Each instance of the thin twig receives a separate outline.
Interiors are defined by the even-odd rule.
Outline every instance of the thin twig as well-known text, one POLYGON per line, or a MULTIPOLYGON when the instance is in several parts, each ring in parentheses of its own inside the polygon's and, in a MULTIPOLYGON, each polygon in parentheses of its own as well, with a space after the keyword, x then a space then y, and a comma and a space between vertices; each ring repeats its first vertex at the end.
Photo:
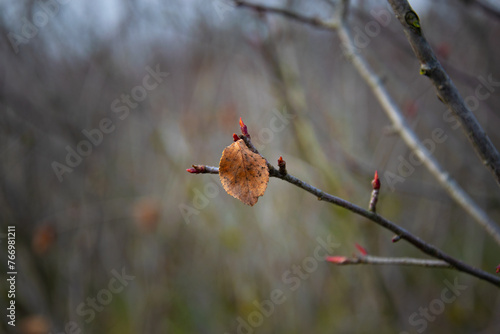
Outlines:
POLYGON ((202 165, 192 165, 192 168, 187 169, 186 171, 195 174, 218 174, 219 172, 217 167, 214 167, 202 165))
MULTIPOLYGON (((269 165, 269 175, 281 179, 307 191, 315 196, 320 200, 328 202, 346 209, 354 213, 364 217, 377 224, 393 232, 401 238, 407 241, 414 246, 430 256, 444 261, 456 269, 489 282, 500 288, 500 278, 482 270, 469 265, 447 254, 436 247, 426 242, 409 232, 405 229, 376 213, 364 209, 354 204, 325 192, 289 174, 283 175, 273 165, 269 165)), ((214 173, 219 168, 210 166, 196 165, 203 166, 206 171, 201 173, 214 173)), ((248 138, 244 141, 252 143, 248 138)), ((249 148, 254 150, 253 144, 249 148)))
MULTIPOLYGON (((427 243, 403 228, 376 213, 368 211, 356 205, 327 193, 304 182, 296 178, 290 174, 283 175, 275 168, 268 163, 270 176, 277 177, 295 185, 309 192, 314 195, 319 199, 337 205, 366 218, 387 229, 395 233, 399 238, 407 241, 425 253, 435 258, 445 261, 458 270, 487 281, 500 288, 500 278, 482 270, 469 265, 445 253, 436 247, 427 243)), ((242 1, 236 1, 240 6, 244 6, 256 9, 259 11, 266 11, 267 6, 249 4, 242 1)), ((311 21, 294 12, 294 15, 287 15, 287 17, 293 18, 306 23, 311 21)), ((269 12, 278 13, 283 13, 275 8, 270 8, 269 12)), ((336 30, 337 25, 325 25, 331 30, 336 30)), ((341 25, 346 29, 345 22, 341 25)), ((216 167, 213 167, 214 172, 216 167)))
MULTIPOLYGON (((373 71, 356 50, 349 28, 347 26, 345 18, 348 6, 344 5, 339 7, 338 18, 335 22, 322 25, 322 27, 334 31, 338 31, 346 56, 349 58, 362 77, 368 84, 379 101, 387 115, 393 124, 393 128, 397 131, 405 142, 418 156, 426 167, 453 199, 483 227, 493 238, 500 246, 500 229, 496 223, 491 219, 441 166, 433 157, 421 142, 418 137, 411 128, 407 124, 402 114, 403 114, 386 89, 381 78, 377 75, 373 71)), ((277 13, 281 15, 282 11, 276 8, 253 4, 242 1, 238 1, 239 5, 254 9, 263 12, 277 13)), ((304 23, 309 23, 312 19, 308 18, 296 13, 289 15, 289 11, 286 11, 288 17, 304 23)))
POLYGON ((364 256, 358 256, 351 258, 345 258, 340 261, 331 261, 338 265, 370 264, 375 265, 389 265, 412 266, 420 266, 425 267, 444 268, 453 269, 455 268, 445 261, 439 260, 433 260, 413 258, 403 257, 393 258, 395 257, 383 257, 366 255, 364 256))
POLYGON ((285 17, 290 18, 296 21, 308 24, 321 29, 332 30, 336 28, 336 24, 333 22, 326 22, 320 19, 313 17, 309 17, 303 16, 292 11, 286 9, 257 4, 249 3, 245 1, 238 0, 234 0, 234 3, 239 7, 244 7, 252 9, 260 13, 268 13, 279 14, 285 17))
POLYGON ((473 113, 467 105, 450 78, 437 59, 432 49, 423 34, 417 14, 413 10, 407 0, 388 0, 392 7, 396 16, 402 25, 406 36, 416 56, 420 63, 420 73, 426 75, 430 80, 434 86, 441 101, 450 109, 460 122, 473 147, 483 163, 491 172, 500 186, 500 154, 477 120, 473 113))
POLYGON ((398 132, 410 149, 416 153, 423 164, 438 181, 448 194, 486 230, 495 240, 500 246, 500 229, 497 225, 474 201, 436 160, 422 143, 403 117, 401 111, 386 89, 382 79, 373 71, 365 60, 357 52, 349 29, 344 20, 339 26, 338 33, 344 47, 344 51, 364 80, 370 87, 392 123, 393 129, 398 132))
POLYGON ((495 18, 495 19, 500 20, 500 9, 497 4, 495 7, 494 5, 482 0, 477 0, 472 2, 473 5, 475 5, 483 10, 486 14, 490 15, 495 18))

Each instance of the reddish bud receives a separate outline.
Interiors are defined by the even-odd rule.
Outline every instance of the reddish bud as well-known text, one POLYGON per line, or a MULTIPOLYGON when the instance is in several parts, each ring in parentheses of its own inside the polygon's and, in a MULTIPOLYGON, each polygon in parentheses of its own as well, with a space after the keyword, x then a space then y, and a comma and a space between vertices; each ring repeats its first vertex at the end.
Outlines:
POLYGON ((496 273, 500 273, 500 265, 498 265, 496 269, 496 273))
POLYGON ((357 243, 355 243, 355 246, 362 255, 364 256, 368 255, 368 253, 364 247, 363 247, 357 243))
POLYGON ((374 179, 372 181, 372 188, 375 190, 379 190, 380 188, 380 181, 378 176, 378 172, 376 171, 375 170, 374 179))
POLYGON ((233 138, 234 142, 238 141, 240 139, 237 134, 233 133, 233 138))
POLYGON ((401 236, 397 235, 395 235, 392 239, 391 241, 394 243, 397 242, 401 239, 401 236))
POLYGON ((325 259, 326 261, 338 264, 341 264, 347 261, 348 259, 347 257, 343 256, 327 256, 325 259))
POLYGON ((241 116, 239 122, 239 123, 241 130, 242 134, 245 136, 250 137, 249 133, 248 132, 247 127, 242 120, 241 116))
POLYGON ((205 172, 205 166, 201 165, 192 165, 192 168, 186 169, 187 172, 196 174, 205 172))
POLYGON ((278 162, 279 171, 282 175, 286 175, 287 173, 286 167, 286 163, 280 155, 278 162))

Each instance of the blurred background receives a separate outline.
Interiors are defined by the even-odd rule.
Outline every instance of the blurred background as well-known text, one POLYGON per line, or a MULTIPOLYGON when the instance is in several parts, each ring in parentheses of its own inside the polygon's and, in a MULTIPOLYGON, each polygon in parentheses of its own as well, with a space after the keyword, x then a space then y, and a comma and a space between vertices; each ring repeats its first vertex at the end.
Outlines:
MULTIPOLYGON (((217 175, 193 175, 185 172, 193 163, 217 166, 223 149, 232 143, 232 134, 239 131, 238 121, 241 116, 261 153, 274 164, 280 155, 286 160, 288 172, 317 187, 367 208, 374 170, 378 170, 382 184, 378 212, 454 256, 492 273, 499 262, 498 245, 446 194, 426 168, 417 164, 403 178, 398 171, 402 160, 409 161, 411 153, 392 127, 371 91, 344 55, 337 35, 275 16, 235 7, 230 0, 111 1, 46 0, 40 1, 8 1, 0 3, 0 86, 0 148, 1 262, 7 264, 7 225, 16 227, 16 327, 9 326, 3 314, 0 333, 374 333, 492 333, 500 331, 500 297, 495 286, 455 271, 391 266, 337 266, 323 261, 324 255, 355 255, 357 242, 372 255, 426 257, 405 242, 391 243, 392 234, 347 211, 317 200, 314 196, 277 179, 271 179, 266 193, 253 208, 224 193, 217 175), (400 175, 397 183, 391 175, 400 175)), ((434 156, 494 221, 500 221, 500 190, 475 154, 462 131, 437 98, 428 80, 418 74, 420 67, 386 1, 351 1, 349 20, 359 51, 384 79, 390 93, 421 140, 432 139, 433 130, 442 129, 445 140, 435 144, 434 156)), ((410 1, 420 17, 423 30, 444 66, 496 146, 500 148, 500 84, 500 14, 493 1, 410 1)), ((335 13, 334 1, 275 1, 260 2, 328 20, 335 13)), ((1 284, 2 312, 6 312, 8 284, 1 284)))

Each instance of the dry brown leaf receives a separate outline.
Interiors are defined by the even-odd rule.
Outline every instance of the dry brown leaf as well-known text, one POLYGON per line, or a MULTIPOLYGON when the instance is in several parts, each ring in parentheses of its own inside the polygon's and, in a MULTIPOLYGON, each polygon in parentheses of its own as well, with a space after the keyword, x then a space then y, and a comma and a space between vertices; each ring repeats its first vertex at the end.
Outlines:
POLYGON ((248 205, 252 206, 257 203, 258 197, 263 195, 267 187, 269 179, 269 171, 265 159, 250 150, 242 139, 240 139, 224 149, 219 165, 219 176, 222 184, 227 193, 248 205))

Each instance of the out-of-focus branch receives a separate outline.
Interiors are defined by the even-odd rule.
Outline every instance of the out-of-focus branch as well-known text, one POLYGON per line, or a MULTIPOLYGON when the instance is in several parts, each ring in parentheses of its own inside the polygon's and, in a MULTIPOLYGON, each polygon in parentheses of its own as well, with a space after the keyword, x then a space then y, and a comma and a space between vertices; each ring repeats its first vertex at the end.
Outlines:
POLYGON ((426 76, 430 79, 436 90, 439 98, 453 113, 459 120, 473 147, 483 163, 491 172, 500 186, 500 154, 483 129, 472 112, 467 105, 450 78, 437 59, 431 47, 424 36, 421 28, 418 16, 413 10, 407 0, 388 0, 392 7, 396 16, 402 25, 406 36, 416 56, 420 63, 420 73, 426 76))
POLYGON ((422 143, 403 117, 401 111, 386 89, 382 79, 372 70, 368 64, 357 52, 349 29, 345 20, 342 20, 338 30, 340 38, 344 47, 344 51, 351 61, 361 76, 370 87, 392 123, 393 129, 398 132, 410 149, 415 152, 429 171, 452 198, 467 212, 500 244, 500 230, 496 223, 491 219, 441 166, 422 143))
POLYGON ((484 13, 491 16, 497 20, 500 20, 500 8, 497 4, 496 6, 484 0, 461 0, 459 1, 464 3, 468 6, 472 5, 477 7, 481 9, 484 13))
POLYGON ((333 22, 326 22, 320 19, 313 17, 312 18, 304 16, 289 10, 281 8, 271 7, 264 5, 255 4, 244 1, 238 0, 233 0, 235 4, 239 7, 244 7, 252 9, 260 13, 270 13, 279 14, 285 17, 320 28, 329 30, 333 30, 336 28, 336 24, 333 22))
POLYGON ((391 257, 382 257, 366 255, 367 256, 358 256, 350 258, 345 257, 341 256, 333 256, 327 257, 327 261, 331 262, 338 265, 351 265, 360 264, 383 265, 415 266, 455 269, 450 264, 444 261, 402 257, 397 258, 391 257))
MULTIPOLYGON (((483 227, 493 238, 500 246, 500 229, 497 225, 474 201, 440 165, 432 156, 418 138, 418 137, 404 119, 403 114, 386 89, 381 78, 375 73, 361 56, 357 53, 346 19, 347 8, 346 1, 341 1, 341 5, 338 6, 337 18, 334 24, 326 24, 321 26, 333 31, 338 31, 345 54, 352 62, 356 69, 371 88, 392 123, 393 127, 400 135, 405 142, 418 156, 426 167, 453 199, 483 227)), ((259 10, 259 12, 267 12, 268 7, 270 13, 276 13, 280 14, 282 12, 274 8, 261 5, 255 5, 242 1, 238 1, 239 5, 259 10)), ((306 23, 312 20, 299 14, 295 13, 287 17, 306 23)))

